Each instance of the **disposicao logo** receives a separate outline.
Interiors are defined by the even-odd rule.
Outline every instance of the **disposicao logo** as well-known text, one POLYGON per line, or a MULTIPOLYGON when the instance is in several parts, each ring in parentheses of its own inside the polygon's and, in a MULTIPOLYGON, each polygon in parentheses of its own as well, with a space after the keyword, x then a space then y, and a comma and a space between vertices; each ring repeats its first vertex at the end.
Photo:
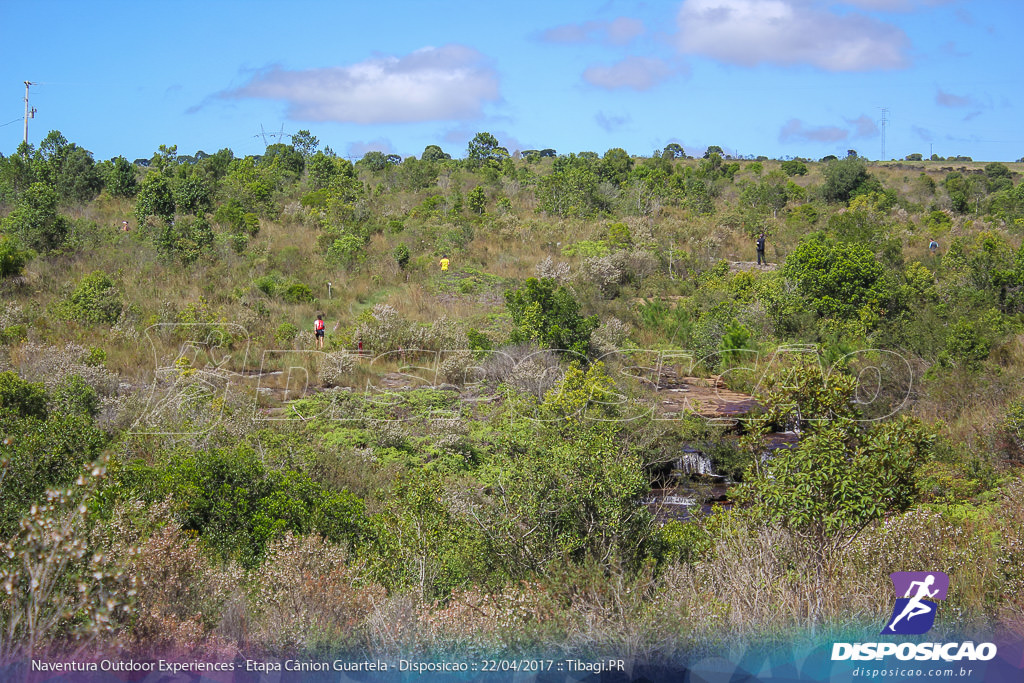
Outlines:
POLYGON ((881 634, 917 635, 927 633, 934 624, 937 608, 937 602, 946 599, 949 583, 949 576, 942 572, 894 572, 890 576, 898 597, 891 617, 881 634))
MULTIPOLYGON (((949 583, 949 576, 942 572, 895 572, 890 574, 897 597, 892 615, 880 635, 918 635, 926 633, 933 627, 937 610, 937 602, 946 599, 949 583)), ((997 655, 997 647, 992 643, 981 643, 976 645, 972 640, 960 643, 953 642, 945 643, 930 642, 914 643, 875 642, 867 643, 834 643, 831 660, 880 660, 893 655, 899 660, 938 661, 989 661, 997 655)))

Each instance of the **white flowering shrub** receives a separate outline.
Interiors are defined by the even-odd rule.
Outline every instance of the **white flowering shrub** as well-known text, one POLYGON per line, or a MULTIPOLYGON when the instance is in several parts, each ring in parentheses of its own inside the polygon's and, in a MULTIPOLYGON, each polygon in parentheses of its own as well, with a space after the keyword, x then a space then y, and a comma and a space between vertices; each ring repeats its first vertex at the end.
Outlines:
POLYGON ((526 345, 505 346, 497 352, 490 354, 481 365, 481 375, 492 387, 503 383, 515 389, 530 394, 540 399, 561 380, 564 373, 560 366, 558 356, 552 351, 539 349, 526 345))
POLYGON ((605 298, 613 298, 618 292, 618 288, 623 278, 623 271, 613 255, 588 258, 583 264, 580 276, 595 285, 605 298))
POLYGON ((330 352, 321 357, 318 374, 322 386, 334 386, 343 383, 352 373, 356 365, 356 360, 354 355, 346 351, 330 352))
POLYGON ((213 565, 194 539, 190 538, 172 518, 170 504, 165 503, 146 510, 141 503, 133 502, 117 508, 105 533, 108 554, 133 579, 135 590, 135 616, 126 642, 132 650, 143 654, 233 656, 238 650, 230 641, 218 633, 225 608, 241 591, 243 573, 235 564, 213 565))
POLYGON ((549 255, 542 261, 536 265, 535 270, 537 278, 552 278, 560 284, 564 284, 568 281, 570 274, 570 267, 568 263, 564 262, 557 262, 549 255))
POLYGON ((252 576, 252 588, 249 597, 253 620, 250 636, 253 643, 267 651, 284 654, 298 650, 313 650, 326 646, 345 648, 361 644, 364 622, 378 603, 384 600, 385 592, 381 587, 363 580, 358 571, 348 563, 347 551, 316 536, 295 536, 290 533, 269 546, 266 560, 252 576))
POLYGON ((626 340, 630 331, 630 327, 617 318, 612 317, 602 323, 593 333, 591 339, 591 344, 593 348, 597 350, 599 354, 605 354, 613 352, 619 349, 626 340))
POLYGON ((88 535, 89 508, 98 482, 105 474, 103 464, 89 465, 70 488, 48 491, 43 502, 32 506, 22 519, 15 536, 0 543, 0 662, 58 652, 73 655, 106 640, 131 613, 135 593, 134 578, 112 562, 108 556, 92 547, 88 535))
POLYGON ((386 304, 375 304, 370 317, 357 324, 353 338, 362 341, 366 349, 377 352, 387 351, 401 347, 407 348, 409 339, 409 322, 402 317, 395 308, 386 304))

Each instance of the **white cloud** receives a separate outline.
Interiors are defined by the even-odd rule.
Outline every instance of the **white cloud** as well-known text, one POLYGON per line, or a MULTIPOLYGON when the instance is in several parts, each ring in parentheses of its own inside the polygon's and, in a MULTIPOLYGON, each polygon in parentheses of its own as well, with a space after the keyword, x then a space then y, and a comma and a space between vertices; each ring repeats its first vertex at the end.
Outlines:
POLYGON ((500 100, 497 75, 478 51, 460 45, 450 44, 438 48, 426 47, 401 57, 383 56, 346 66, 293 71, 274 67, 258 74, 244 86, 221 94, 225 99, 257 98, 285 101, 290 119, 304 121, 331 121, 370 124, 473 119, 481 116, 484 103, 500 100))
POLYGON ((378 138, 367 142, 359 141, 351 142, 347 147, 347 157, 355 159, 361 159, 367 152, 374 151, 378 151, 387 154, 393 154, 394 150, 390 141, 384 138, 378 138))
POLYGON ((920 7, 928 7, 946 4, 954 0, 842 0, 834 4, 847 5, 859 7, 864 9, 893 12, 903 12, 916 10, 920 7))
POLYGON ((807 141, 822 142, 835 142, 846 140, 849 136, 848 130, 834 126, 826 126, 814 127, 808 126, 800 120, 792 118, 780 129, 779 142, 807 141))
POLYGON ((587 42, 604 43, 615 45, 625 45, 644 33, 644 26, 642 21, 626 17, 619 17, 611 21, 589 21, 577 24, 567 24, 548 29, 541 34, 541 40, 554 43, 583 43, 587 42))
POLYGON ((908 65, 906 53, 909 41, 905 33, 897 27, 855 12, 837 14, 800 0, 684 0, 677 18, 679 27, 678 44, 682 52, 703 55, 725 62, 748 66, 764 63, 787 65, 807 64, 829 71, 857 71, 900 68, 908 65))
POLYGON ((647 90, 661 83, 673 75, 674 71, 670 66, 661 60, 650 58, 631 56, 609 66, 592 66, 586 69, 583 74, 584 80, 593 85, 608 89, 615 89, 626 88, 637 90, 647 90))
POLYGON ((880 130, 876 122, 870 117, 866 115, 862 115, 856 119, 846 121, 853 126, 854 130, 852 136, 858 138, 875 137, 879 135, 880 130))
POLYGON ((924 141, 930 142, 934 141, 935 137, 934 133, 928 129, 917 125, 912 125, 911 128, 918 137, 919 138, 924 141))
POLYGON ((946 92, 939 88, 935 98, 936 103, 941 106, 948 107, 961 107, 978 106, 974 99, 968 96, 962 96, 946 92))
POLYGON ((595 120, 601 128, 610 133, 615 132, 631 122, 631 118, 628 114, 620 116, 612 115, 606 115, 603 111, 599 111, 595 116, 595 120))

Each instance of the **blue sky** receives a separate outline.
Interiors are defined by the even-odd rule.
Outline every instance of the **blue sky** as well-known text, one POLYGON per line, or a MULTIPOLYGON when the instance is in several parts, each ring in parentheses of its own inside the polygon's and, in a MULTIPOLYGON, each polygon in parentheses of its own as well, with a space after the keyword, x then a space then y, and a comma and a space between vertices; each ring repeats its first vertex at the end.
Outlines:
POLYGON ((478 131, 492 132, 509 150, 551 148, 563 153, 621 148, 645 156, 673 141, 693 155, 714 144, 738 155, 819 157, 852 149, 871 159, 882 158, 882 109, 886 111, 885 158, 900 158, 914 152, 1010 162, 1024 156, 1020 51, 1015 41, 1024 23, 1024 3, 1011 0, 683 0, 586 2, 581 0, 497 2, 470 1, 280 2, 205 0, 106 2, 0 1, 0 153, 12 154, 23 136, 24 80, 32 80, 31 103, 39 111, 30 123, 29 142, 37 143, 53 128, 103 159, 121 154, 130 159, 151 156, 160 144, 176 144, 181 154, 230 148, 239 156, 263 151, 264 136, 307 129, 338 154, 358 158, 369 149, 418 156, 426 145, 437 144, 456 157, 465 156, 466 142, 478 131))

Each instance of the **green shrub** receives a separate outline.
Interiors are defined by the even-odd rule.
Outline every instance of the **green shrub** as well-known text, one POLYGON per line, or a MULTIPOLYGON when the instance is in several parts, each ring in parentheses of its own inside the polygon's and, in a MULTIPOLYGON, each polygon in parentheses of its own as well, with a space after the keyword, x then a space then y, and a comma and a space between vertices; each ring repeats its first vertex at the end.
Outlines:
POLYGON ((943 233, 949 229, 952 225, 952 221, 948 214, 940 210, 932 210, 924 219, 924 224, 927 229, 934 232, 943 233))
POLYGON ((259 564, 269 542, 289 532, 300 534, 318 533, 328 541, 352 547, 363 540, 367 527, 362 501, 346 491, 329 491, 299 471, 267 469, 261 462, 261 455, 247 446, 240 445, 233 448, 217 449, 201 453, 178 454, 157 465, 133 463, 119 480, 124 493, 152 502, 170 499, 175 516, 185 531, 194 533, 224 558, 231 558, 250 568, 259 564))
POLYGON ((22 249, 19 241, 14 237, 6 235, 0 236, 0 278, 4 278, 21 275, 27 262, 31 259, 33 255, 31 251, 22 249))
POLYGON ((308 285, 301 283, 292 283, 285 288, 282 294, 282 298, 289 303, 313 302, 314 298, 312 291, 308 285))
POLYGON ((0 410, 9 411, 22 417, 34 417, 45 419, 47 415, 47 394, 42 384, 31 383, 22 379, 14 373, 9 371, 0 373, 0 410))
POLYGON ((90 323, 99 323, 112 324, 117 321, 123 308, 121 296, 110 276, 101 271, 95 271, 88 275, 84 276, 70 296, 60 307, 60 311, 62 319, 90 323))
POLYGON ((799 160, 788 160, 781 163, 781 170, 788 176, 805 175, 809 172, 806 164, 799 160))
POLYGON ((99 397, 95 389, 84 380, 81 376, 76 374, 68 377, 51 392, 51 404, 55 412, 77 415, 93 418, 98 414, 100 405, 99 397))
POLYGON ((280 344, 285 345, 293 341, 299 333, 298 327, 289 322, 282 322, 277 328, 275 332, 275 340, 280 344))
POLYGON ((22 324, 16 324, 0 329, 0 344, 16 344, 26 340, 28 337, 28 329, 26 325, 22 324))
POLYGON ((360 260, 365 254, 365 241, 358 236, 349 233, 345 233, 336 238, 329 247, 327 253, 327 259, 334 263, 345 264, 360 260))
POLYGON ((839 243, 821 233, 815 233, 803 239, 795 250, 787 257, 783 269, 784 275, 797 283, 801 292, 822 316, 847 318, 857 316, 864 306, 886 308, 895 294, 884 277, 884 269, 876 259, 872 249, 863 244, 839 243))
POLYGON ((579 305, 569 290, 549 278, 528 278, 521 288, 505 293, 506 305, 515 326, 510 337, 512 343, 533 343, 545 348, 574 352, 582 356, 587 355, 591 334, 599 323, 597 316, 584 317, 579 314, 579 305))
POLYGON ((610 245, 619 248, 629 247, 632 243, 632 236, 628 226, 624 223, 620 222, 616 222, 608 226, 608 241, 610 245))
POLYGON ((32 183, 18 198, 11 213, 0 222, 0 231, 17 237, 21 244, 38 251, 45 252, 59 248, 66 241, 70 228, 70 222, 58 213, 57 208, 59 198, 55 190, 43 183, 32 183))
POLYGON ((228 235, 228 243, 236 254, 242 254, 248 246, 248 236, 241 234, 228 235))
POLYGON ((866 194, 874 190, 881 189, 877 180, 871 177, 867 170, 865 161, 858 157, 849 157, 829 162, 825 167, 824 171, 825 181, 821 190, 823 198, 829 202, 838 202, 845 203, 855 196, 861 194, 866 194))
POLYGON ((167 222, 174 218, 175 206, 173 191, 169 179, 161 173, 150 171, 144 177, 136 199, 135 217, 140 226, 145 225, 148 216, 155 216, 167 222))
POLYGON ((90 347, 83 359, 83 362, 87 365, 95 367, 100 367, 104 365, 107 358, 107 354, 102 348, 96 347, 90 347))
POLYGON ((281 278, 275 274, 269 274, 258 277, 254 281, 254 286, 260 291, 269 297, 273 297, 277 294, 279 287, 283 284, 281 278))
POLYGON ((404 270, 408 264, 411 257, 410 251, 407 245, 403 244, 399 244, 393 250, 392 255, 400 269, 404 270))
MULTIPOLYGON (((32 504, 43 503, 46 490, 69 485, 82 471, 82 466, 97 459, 107 444, 107 438, 92 419, 83 415, 53 412, 41 418, 36 410, 41 388, 35 387, 30 390, 33 394, 33 414, 24 416, 0 406, 0 423, 7 438, 0 442, 0 460, 6 460, 6 466, 0 469, 0 501, 0 537, 7 538, 16 531, 19 519, 32 504)), ((3 372, 0 376, 0 394, 5 381, 3 372)))
POLYGON ((607 242, 600 240, 596 241, 586 240, 582 240, 573 244, 562 247, 562 254, 566 256, 578 256, 586 258, 606 256, 610 254, 611 250, 607 242))
POLYGON ((185 265, 193 264, 213 243, 215 237, 204 215, 180 217, 176 220, 166 222, 158 232, 154 242, 158 252, 165 260, 176 260, 185 265))

